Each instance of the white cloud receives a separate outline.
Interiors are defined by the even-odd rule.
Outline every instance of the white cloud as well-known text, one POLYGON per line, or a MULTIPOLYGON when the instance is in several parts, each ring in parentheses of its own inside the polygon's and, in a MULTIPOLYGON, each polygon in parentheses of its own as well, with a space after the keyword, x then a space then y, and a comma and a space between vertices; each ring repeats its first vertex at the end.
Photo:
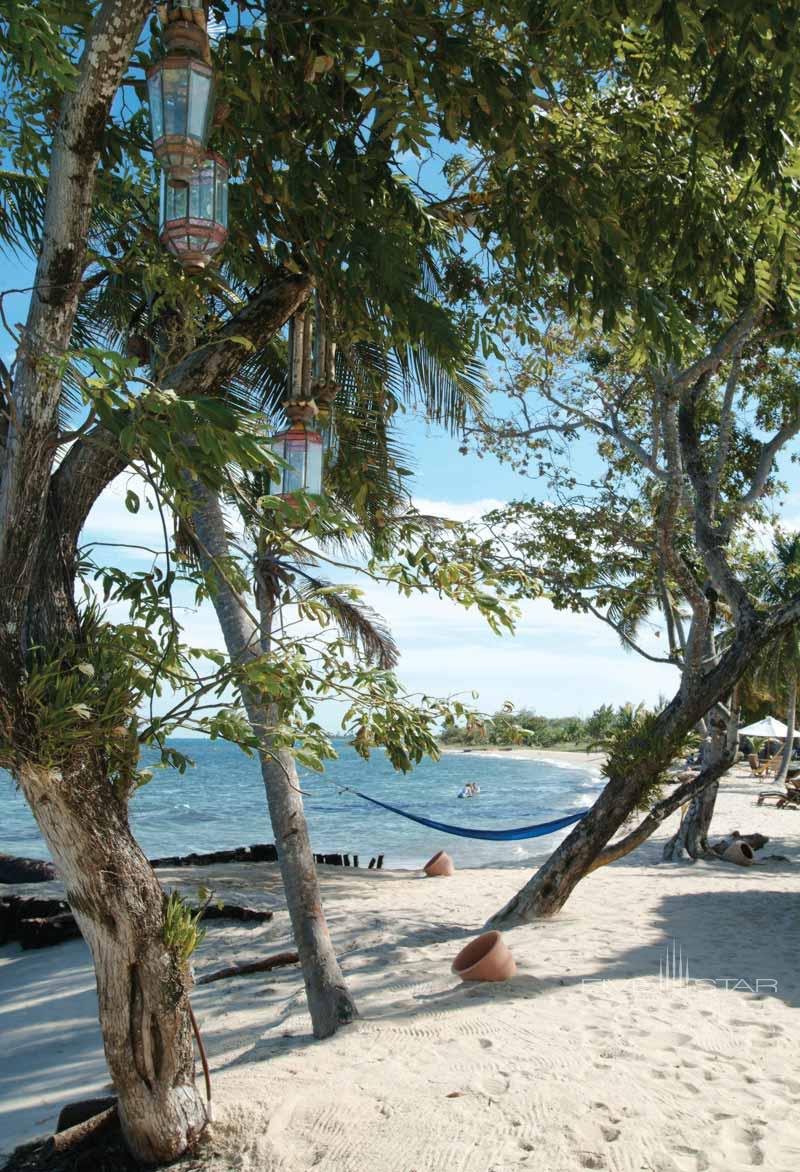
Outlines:
POLYGON ((506 503, 500 499, 486 498, 468 502, 455 502, 422 498, 414 498, 414 505, 421 514, 441 517, 451 520, 463 522, 478 520, 487 513, 502 506, 506 503))

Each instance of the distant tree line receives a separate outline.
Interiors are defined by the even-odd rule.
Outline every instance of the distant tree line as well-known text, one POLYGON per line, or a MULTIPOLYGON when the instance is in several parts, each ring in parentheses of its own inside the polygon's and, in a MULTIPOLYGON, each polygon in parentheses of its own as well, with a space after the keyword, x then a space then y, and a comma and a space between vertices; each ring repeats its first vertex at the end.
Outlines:
POLYGON ((599 705, 587 718, 575 715, 547 717, 527 708, 512 712, 502 709, 483 721, 473 721, 467 728, 454 726, 444 730, 440 738, 443 745, 525 746, 535 748, 551 748, 561 745, 587 749, 594 747, 601 748, 614 734, 630 728, 646 713, 645 705, 628 703, 616 707, 608 704, 599 705))

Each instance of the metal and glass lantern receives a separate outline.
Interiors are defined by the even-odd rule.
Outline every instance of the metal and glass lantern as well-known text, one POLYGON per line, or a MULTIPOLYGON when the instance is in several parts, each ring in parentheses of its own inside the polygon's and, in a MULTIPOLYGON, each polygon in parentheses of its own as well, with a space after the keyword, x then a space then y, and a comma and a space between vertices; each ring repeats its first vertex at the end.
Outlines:
POLYGON ((292 503, 295 494, 301 492, 318 496, 322 491, 323 451, 323 437, 312 425, 317 410, 313 402, 291 401, 285 404, 285 411, 290 420, 290 427, 272 437, 270 442, 275 455, 281 458, 288 465, 277 472, 279 479, 271 482, 270 492, 292 503))
MULTIPOLYGON (((171 182, 187 182, 205 155, 213 109, 213 73, 211 67, 203 61, 189 54, 171 53, 149 70, 147 77, 153 148, 156 158, 167 173, 171 182)), ((196 25, 189 25, 196 32, 200 32, 196 25)))
POLYGON ((301 426, 290 428, 275 435, 270 442, 275 454, 285 461, 288 466, 279 470, 280 481, 271 483, 271 492, 283 499, 292 501, 297 493, 301 492, 318 496, 322 490, 323 440, 319 432, 301 426))
POLYGON ((227 239, 228 203, 228 166, 218 154, 207 154, 198 170, 191 175, 187 183, 174 186, 162 175, 161 188, 160 236, 161 244, 175 255, 186 270, 192 273, 203 270, 224 245, 227 239))

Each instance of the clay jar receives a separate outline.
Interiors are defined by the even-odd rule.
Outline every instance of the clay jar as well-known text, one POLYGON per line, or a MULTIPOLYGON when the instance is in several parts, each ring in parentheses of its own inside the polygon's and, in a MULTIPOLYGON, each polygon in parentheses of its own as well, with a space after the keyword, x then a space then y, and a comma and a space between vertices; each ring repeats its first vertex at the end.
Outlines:
POLYGON ((498 931, 490 931, 474 939, 461 950, 453 962, 452 971, 465 981, 506 981, 516 974, 516 964, 510 951, 498 931))
POLYGON ((743 866, 749 866, 753 865, 754 859, 754 853, 752 847, 746 842, 736 840, 728 846, 722 855, 723 860, 743 866))
POLYGON ((453 875, 455 868, 452 860, 448 854, 444 851, 439 851, 426 863, 423 869, 426 875, 430 877, 447 877, 453 875))

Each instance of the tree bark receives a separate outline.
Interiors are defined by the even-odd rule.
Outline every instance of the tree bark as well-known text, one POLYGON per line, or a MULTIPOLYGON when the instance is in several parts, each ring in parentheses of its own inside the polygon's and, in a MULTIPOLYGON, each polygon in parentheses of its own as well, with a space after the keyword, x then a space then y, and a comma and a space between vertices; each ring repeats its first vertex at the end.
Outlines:
POLYGON ((16 367, 0 485, 0 562, 4 581, 23 593, 41 543, 61 389, 60 360, 69 345, 80 293, 97 167, 108 113, 150 8, 149 0, 104 0, 88 33, 75 84, 63 96, 58 123, 53 138, 41 245, 34 284, 16 367))
MULTIPOLYGON (((709 850, 708 836, 720 783, 716 780, 692 798, 685 807, 678 830, 664 846, 663 857, 665 861, 686 857, 696 860, 706 855, 709 850)), ((701 753, 701 764, 703 769, 711 769, 725 757, 726 748, 724 730, 720 730, 711 719, 708 723, 712 734, 704 741, 701 753)))
POLYGON ((746 669, 756 649, 769 639, 769 628, 786 621, 792 610, 788 607, 773 615, 765 626, 747 625, 718 663, 690 689, 682 687, 667 707, 662 710, 642 735, 627 746, 624 762, 617 763, 612 755, 607 765, 609 780, 592 808, 523 888, 487 924, 494 928, 505 928, 556 914, 564 905, 580 880, 591 871, 604 848, 637 807, 643 791, 669 764, 686 735, 723 696, 727 695, 746 669))
POLYGON ((780 767, 775 779, 776 786, 785 785, 791 763, 794 746, 794 736, 796 721, 797 681, 795 676, 790 682, 787 701, 787 734, 784 746, 780 767))
POLYGON ((675 834, 664 846, 663 855, 664 862, 687 857, 696 860, 705 856, 709 850, 708 835, 714 811, 719 786, 719 782, 714 782, 701 793, 690 801, 683 812, 680 825, 675 834))
MULTIPOLYGON (((260 764, 294 938, 301 962, 314 1035, 322 1039, 357 1018, 357 1008, 349 993, 335 953, 323 911, 319 884, 294 759, 288 751, 272 747, 269 729, 274 728, 278 715, 277 706, 266 704, 245 690, 243 696, 249 721, 261 740, 260 764)), ((234 661, 243 664, 258 657, 262 648, 258 629, 220 570, 229 557, 229 547, 218 499, 204 486, 194 483, 191 488, 195 504, 192 521, 201 545, 201 563, 214 588, 212 598, 229 654, 234 661)), ((271 613, 262 615, 262 627, 271 622, 271 613)))
POLYGON ((662 799, 654 805, 643 820, 631 831, 622 838, 612 842, 600 853, 587 870, 587 874, 621 858, 632 852, 650 838, 665 820, 681 806, 699 796, 706 787, 717 781, 733 762, 733 757, 726 754, 725 758, 715 764, 713 768, 706 768, 694 778, 676 787, 667 797, 662 799))
POLYGON ((67 890, 67 896, 95 963, 100 1021, 106 1057, 119 1101, 119 1112, 124 1138, 134 1156, 144 1162, 168 1162, 183 1154, 199 1137, 207 1123, 203 1101, 195 1086, 192 1038, 188 1006, 190 976, 164 938, 164 895, 157 878, 129 831, 126 802, 115 794, 96 754, 85 754, 60 770, 24 763, 17 777, 67 890))

